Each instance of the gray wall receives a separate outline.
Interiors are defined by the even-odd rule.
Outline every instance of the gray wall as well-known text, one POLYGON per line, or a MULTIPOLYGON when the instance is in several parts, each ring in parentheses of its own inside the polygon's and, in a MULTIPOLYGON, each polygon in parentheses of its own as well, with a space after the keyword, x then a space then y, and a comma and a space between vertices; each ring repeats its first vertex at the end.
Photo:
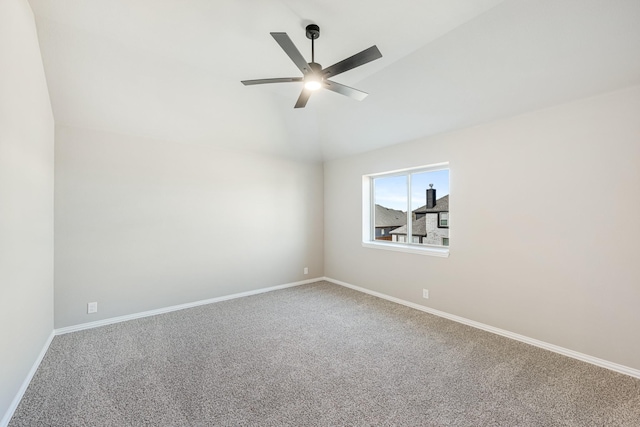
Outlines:
POLYGON ((51 333, 53 326, 53 120, 32 12, 26 0, 2 0, 0 6, 0 344, 0 420, 3 417, 51 333))
POLYGON ((329 277, 617 363, 640 370, 640 263, 638 259, 640 196, 640 86, 477 127, 407 143, 361 155, 325 163, 325 274, 329 277), (451 179, 451 257, 442 258, 361 248, 362 175, 434 163, 450 161, 451 179), (430 300, 421 299, 422 288, 430 289, 430 300))
POLYGON ((318 277, 323 276, 323 169, 320 163, 307 163, 245 152, 217 149, 212 146, 174 143, 56 125, 55 162, 55 324, 56 328, 318 277), (98 314, 87 315, 86 303, 98 301, 98 314), (309 275, 303 275, 303 267, 309 267, 309 275))

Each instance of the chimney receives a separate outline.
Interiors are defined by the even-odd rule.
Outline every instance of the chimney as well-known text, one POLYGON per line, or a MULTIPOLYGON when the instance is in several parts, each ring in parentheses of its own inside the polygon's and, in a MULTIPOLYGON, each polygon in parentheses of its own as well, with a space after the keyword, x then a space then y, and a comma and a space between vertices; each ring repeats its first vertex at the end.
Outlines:
POLYGON ((433 184, 429 184, 430 188, 426 190, 426 208, 429 209, 435 207, 436 203, 436 191, 433 187, 433 184))

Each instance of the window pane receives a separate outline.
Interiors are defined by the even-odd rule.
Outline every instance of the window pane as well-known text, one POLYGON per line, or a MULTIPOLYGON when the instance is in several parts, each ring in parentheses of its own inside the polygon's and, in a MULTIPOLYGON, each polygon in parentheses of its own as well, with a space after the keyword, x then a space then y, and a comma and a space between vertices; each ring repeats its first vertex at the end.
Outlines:
POLYGON ((400 241, 405 241, 398 238, 400 236, 394 233, 396 230, 404 228, 406 235, 406 223, 407 219, 406 210, 408 205, 407 194, 407 176, 394 176, 392 177, 382 177, 373 179, 374 199, 374 216, 375 232, 374 236, 375 240, 400 241))
POLYGON ((448 223, 449 201, 449 170, 440 170, 439 171, 421 172, 411 174, 411 229, 414 236, 419 238, 419 242, 413 242, 425 245, 448 246, 448 239, 449 233, 448 228, 441 228, 448 223), (445 237, 447 244, 443 244, 445 237), (445 219, 445 224, 440 220, 445 219))

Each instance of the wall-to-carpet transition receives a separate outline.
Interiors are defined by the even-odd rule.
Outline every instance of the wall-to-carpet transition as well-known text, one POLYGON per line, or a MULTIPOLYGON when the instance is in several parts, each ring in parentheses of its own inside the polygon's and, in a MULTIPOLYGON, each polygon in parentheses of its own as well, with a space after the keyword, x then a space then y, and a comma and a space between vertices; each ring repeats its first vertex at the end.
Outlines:
POLYGON ((368 425, 439 426, 640 426, 640 384, 639 380, 326 282, 311 284, 81 331, 55 337, 9 426, 211 426, 215 425, 306 426, 368 425))

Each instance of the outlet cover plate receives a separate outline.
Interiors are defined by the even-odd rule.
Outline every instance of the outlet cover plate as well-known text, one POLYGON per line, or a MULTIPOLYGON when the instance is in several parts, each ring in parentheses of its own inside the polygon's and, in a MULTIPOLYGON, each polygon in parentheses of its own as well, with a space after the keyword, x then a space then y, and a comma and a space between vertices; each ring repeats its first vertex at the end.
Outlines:
POLYGON ((429 291, 427 289, 423 289, 423 297, 424 299, 428 299, 429 297, 429 291))
POLYGON ((87 304, 87 312, 88 314, 95 313, 98 311, 97 304, 97 302, 91 302, 87 304))

